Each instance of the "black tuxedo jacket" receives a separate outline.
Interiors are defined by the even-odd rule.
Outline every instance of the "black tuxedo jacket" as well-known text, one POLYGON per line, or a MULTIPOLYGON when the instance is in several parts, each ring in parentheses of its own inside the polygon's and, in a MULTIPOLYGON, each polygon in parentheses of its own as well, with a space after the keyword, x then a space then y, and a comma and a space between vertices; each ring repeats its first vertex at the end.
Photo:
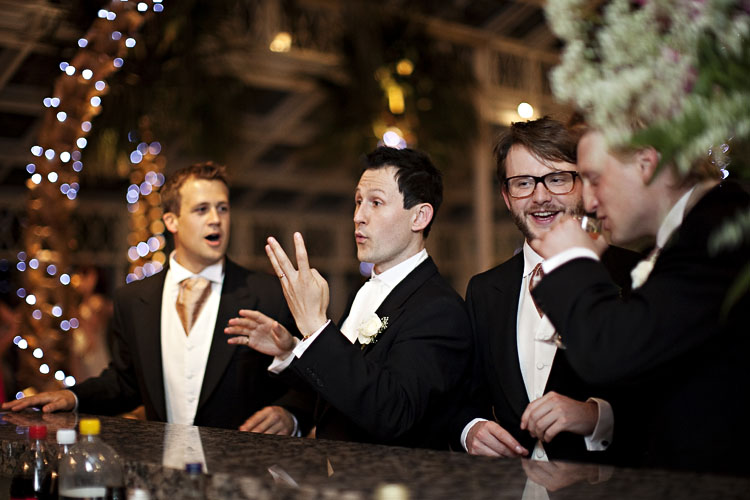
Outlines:
MULTIPOLYGON (((475 345, 474 388, 467 404, 460 409, 452 425, 453 448, 461 450, 460 435, 466 424, 478 417, 495 420, 530 452, 537 441, 529 433, 520 429, 521 417, 530 402, 523 378, 518 355, 517 332, 518 305, 523 278, 524 255, 520 252, 505 263, 473 277, 468 286, 466 300, 473 331, 475 345)), ((616 412, 618 398, 612 392, 585 382, 572 370, 564 350, 558 350, 555 355, 544 393, 552 391, 582 402, 591 397, 598 397, 608 401, 616 412)), ((615 443, 605 452, 588 452, 582 436, 563 431, 544 447, 550 459, 564 459, 584 461, 614 461, 615 443)), ((614 277, 626 289, 629 285, 629 271, 640 258, 639 254, 611 246, 603 258, 614 277)))
POLYGON ((747 357, 750 350, 750 295, 746 289, 724 317, 721 312, 726 303, 728 291, 741 271, 750 265, 750 242, 747 238, 733 249, 711 254, 708 244, 712 234, 727 220, 750 208, 750 194, 736 183, 725 182, 707 192, 688 213, 659 256, 647 281, 626 299, 621 298, 600 263, 587 259, 576 259, 547 274, 532 293, 566 341, 568 360, 581 377, 591 382, 637 387, 642 397, 643 440, 648 446, 647 464, 652 465, 746 473, 750 440, 747 423, 750 407, 750 379, 747 372, 747 357))
POLYGON ((316 437, 322 438, 418 447, 447 448, 446 416, 468 379, 472 350, 470 328, 463 300, 439 273, 432 259, 428 258, 391 291, 376 312, 380 318, 388 317, 388 326, 377 338, 377 343, 362 346, 358 343, 351 344, 332 321, 299 359, 294 360, 289 367, 313 388, 325 403, 317 418, 316 437))
MULTIPOLYGON (((268 375, 267 368, 273 359, 245 346, 229 345, 223 331, 229 319, 237 316, 240 309, 256 309, 284 324, 291 332, 297 332, 277 279, 269 275, 252 272, 235 264, 227 259, 218 313, 195 418, 194 425, 230 428, 237 428, 254 412, 274 402, 286 389, 279 379, 268 375)), ((116 290, 114 305, 112 362, 98 377, 91 378, 71 388, 79 398, 79 411, 87 413, 113 415, 129 411, 143 403, 148 420, 167 421, 160 333, 162 297, 166 272, 127 285, 116 290)))

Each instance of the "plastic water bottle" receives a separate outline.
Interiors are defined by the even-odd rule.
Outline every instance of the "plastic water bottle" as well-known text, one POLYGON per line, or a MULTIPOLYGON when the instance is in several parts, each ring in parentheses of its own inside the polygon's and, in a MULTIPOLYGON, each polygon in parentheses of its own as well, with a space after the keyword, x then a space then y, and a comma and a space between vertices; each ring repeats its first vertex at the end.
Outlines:
POLYGON ((206 487, 204 477, 202 471, 202 463, 186 463, 185 468, 188 478, 188 490, 185 499, 188 500, 206 500, 206 487))
POLYGON ((101 425, 99 419, 82 419, 79 424, 79 442, 71 447, 67 460, 60 464, 59 471, 59 499, 64 500, 126 500, 126 492, 122 467, 120 458, 115 451, 99 438, 100 429, 101 425))
POLYGON ((10 494, 10 499, 15 500, 38 499, 45 499, 49 498, 48 486, 50 474, 54 467, 54 455, 47 447, 45 441, 47 434, 46 425, 36 425, 28 428, 29 449, 23 452, 14 470, 11 481, 10 494))
POLYGON ((69 459, 69 455, 71 447, 76 441, 76 433, 74 429, 59 429, 56 434, 58 449, 56 464, 56 467, 53 468, 49 477, 49 484, 45 488, 49 493, 51 499, 58 499, 59 491, 59 470, 60 464, 69 459))

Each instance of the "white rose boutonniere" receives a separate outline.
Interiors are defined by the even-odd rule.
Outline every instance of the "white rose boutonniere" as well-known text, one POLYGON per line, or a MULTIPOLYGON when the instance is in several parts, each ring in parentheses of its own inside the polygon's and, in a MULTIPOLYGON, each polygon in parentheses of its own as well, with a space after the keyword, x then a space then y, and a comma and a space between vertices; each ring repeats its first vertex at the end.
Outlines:
POLYGON ((631 287, 633 290, 640 287, 646 282, 654 267, 656 259, 660 253, 660 249, 657 247, 644 259, 639 262, 631 271, 631 287))
POLYGON ((365 319, 357 328, 357 338, 363 349, 364 349, 365 345, 377 343, 377 336, 387 328, 388 324, 388 317, 383 317, 382 319, 373 313, 365 319))

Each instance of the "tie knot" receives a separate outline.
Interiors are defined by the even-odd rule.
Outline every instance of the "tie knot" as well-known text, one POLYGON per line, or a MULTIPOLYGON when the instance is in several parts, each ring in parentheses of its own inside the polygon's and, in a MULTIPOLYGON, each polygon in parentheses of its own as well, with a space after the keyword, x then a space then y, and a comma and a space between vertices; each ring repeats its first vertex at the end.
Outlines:
POLYGON ((179 282, 179 286, 186 290, 191 291, 200 289, 210 283, 208 279, 198 276, 187 278, 179 282))
POLYGON ((203 277, 198 276, 185 279, 179 282, 179 291, 176 304, 177 311, 185 332, 188 335, 199 315, 204 304, 208 298, 210 291, 210 281, 203 277))
POLYGON ((532 290, 536 287, 543 277, 544 276, 544 272, 542 267, 542 263, 540 261, 534 268, 531 274, 529 285, 529 289, 532 290))

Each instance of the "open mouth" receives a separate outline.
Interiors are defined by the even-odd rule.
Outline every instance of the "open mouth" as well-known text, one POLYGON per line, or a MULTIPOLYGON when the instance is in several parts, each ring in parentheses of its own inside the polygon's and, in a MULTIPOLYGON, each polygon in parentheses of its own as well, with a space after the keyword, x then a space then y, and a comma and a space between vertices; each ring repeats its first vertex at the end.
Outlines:
POLYGON ((206 240, 213 243, 218 242, 220 239, 220 234, 218 233, 213 233, 206 236, 205 237, 206 240))
POLYGON ((535 212, 530 214, 533 220, 537 223, 543 225, 550 224, 560 212, 558 211, 541 211, 535 212))

